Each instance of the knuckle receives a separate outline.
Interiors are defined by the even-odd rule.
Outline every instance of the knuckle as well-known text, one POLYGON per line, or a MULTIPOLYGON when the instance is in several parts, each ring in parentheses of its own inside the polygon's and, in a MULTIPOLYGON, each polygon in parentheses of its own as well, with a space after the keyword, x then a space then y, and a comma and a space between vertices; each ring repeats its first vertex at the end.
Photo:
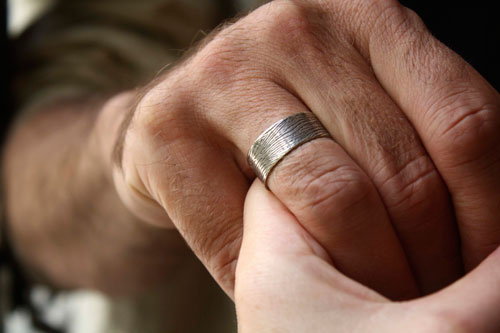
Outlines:
POLYGON ((320 6, 316 6, 299 4, 289 1, 276 1, 269 4, 267 8, 257 13, 254 24, 254 39, 258 42, 260 47, 270 50, 274 54, 278 54, 287 58, 280 58, 296 63, 298 62, 305 66, 313 59, 325 59, 327 50, 331 48, 334 43, 336 33, 325 24, 327 14, 326 9, 320 6))
POLYGON ((433 137, 439 154, 452 165, 456 166, 470 162, 479 159, 498 147, 500 140, 500 109, 497 104, 482 102, 483 98, 477 98, 466 92, 463 92, 446 97, 438 104, 434 105, 430 112, 436 115, 436 126, 433 137))
POLYGON ((268 36, 274 42, 285 39, 288 40, 302 39, 310 33, 310 22, 305 11, 302 7, 287 1, 279 1, 272 4, 272 8, 258 18, 263 24, 261 27, 260 31, 267 32, 268 36))
POLYGON ((321 212, 327 210, 334 204, 340 208, 348 208, 358 203, 367 197, 369 193, 370 183, 360 172, 348 166, 337 167, 321 169, 314 169, 310 178, 302 181, 299 187, 303 189, 303 193, 311 198, 307 205, 312 210, 321 212))
POLYGON ((426 30, 424 23, 417 13, 409 9, 403 7, 393 1, 384 1, 385 3, 380 15, 378 19, 382 19, 391 34, 393 38, 400 39, 408 36, 416 31, 422 30, 426 30))
POLYGON ((385 200, 387 206, 391 211, 407 213, 410 210, 418 209, 428 203, 437 195, 441 195, 441 192, 435 190, 443 185, 439 174, 429 157, 425 154, 421 154, 405 163, 400 169, 393 172, 383 180, 380 187, 380 191, 385 200))
POLYGON ((186 138, 190 132, 187 128, 196 120, 192 113, 194 100, 189 88, 183 87, 184 84, 176 84, 175 79, 167 83, 163 82, 147 91, 138 102, 135 111, 130 127, 130 135, 134 136, 139 142, 145 142, 155 147, 174 142, 180 139, 186 138))
POLYGON ((370 195, 371 184, 367 177, 357 170, 349 166, 336 166, 331 168, 311 168, 312 172, 310 176, 300 181, 297 185, 297 189, 302 193, 304 197, 302 209, 311 213, 311 217, 320 216, 325 216, 333 207, 340 212, 355 206, 365 199, 370 195))
POLYGON ((229 31, 225 31, 218 36, 213 40, 203 49, 199 53, 192 61, 192 65, 196 69, 191 72, 196 75, 196 82, 202 83, 207 82, 213 87, 225 87, 238 79, 242 73, 244 75, 247 69, 248 58, 248 50, 252 48, 249 41, 244 34, 233 33, 238 27, 231 27, 229 31))
POLYGON ((371 34, 379 34, 383 31, 386 36, 394 37, 394 35, 398 35, 408 30, 409 24, 415 17, 410 10, 407 11, 400 5, 398 1, 392 0, 373 0, 371 1, 355 1, 350 9, 358 13, 356 16, 360 17, 357 21, 368 25, 371 34))
POLYGON ((276 169, 273 184, 284 184, 283 189, 291 199, 295 208, 309 218, 321 217, 332 210, 342 211, 351 208, 372 194, 373 188, 371 182, 365 174, 354 166, 348 165, 340 165, 328 156, 320 156, 316 154, 306 153, 307 149, 301 149, 299 153, 284 160, 276 169))
MULTIPOLYGON (((203 47, 190 62, 194 70, 190 71, 195 75, 199 83, 209 82, 210 87, 228 87, 239 80, 247 78, 249 75, 254 76, 265 63, 260 58, 270 57, 270 50, 265 43, 265 31, 269 31, 268 27, 272 26, 274 10, 268 9, 260 8, 246 17, 224 28, 212 38, 208 38, 203 47)), ((273 7, 271 3, 262 7, 273 7)))
POLYGON ((193 72, 197 78, 197 82, 210 82, 210 87, 224 87, 232 86, 236 82, 250 78, 266 78, 277 75, 282 65, 277 66, 277 60, 281 63, 288 62, 297 63, 307 66, 311 59, 329 60, 333 55, 326 56, 335 39, 335 33, 326 27, 324 19, 317 16, 326 15, 325 10, 320 8, 312 8, 289 1, 282 0, 268 3, 251 14, 222 31, 202 49, 190 63, 197 69, 193 72))

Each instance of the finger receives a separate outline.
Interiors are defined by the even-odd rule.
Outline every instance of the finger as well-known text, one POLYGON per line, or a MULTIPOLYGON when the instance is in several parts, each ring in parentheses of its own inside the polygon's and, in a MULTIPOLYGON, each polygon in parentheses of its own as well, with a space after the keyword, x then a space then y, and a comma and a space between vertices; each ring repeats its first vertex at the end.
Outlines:
MULTIPOLYGON (((417 296, 418 292, 405 256, 378 194, 370 180, 340 146, 330 139, 317 139, 302 145, 287 155, 273 170, 268 179, 268 184, 271 190, 290 210, 307 230, 329 253, 336 267, 348 276, 392 298, 404 299, 417 296)), ((275 111, 285 108, 292 114, 309 111, 291 95, 283 91, 284 96, 290 100, 285 103, 277 104, 272 114, 274 118, 254 132, 252 140, 255 140, 262 131, 276 121, 291 115, 275 111)), ((241 133, 235 133, 233 140, 240 145, 242 151, 246 151, 252 142, 242 139, 241 133)), ((273 106, 272 101, 283 100, 275 97, 269 100, 267 106, 273 106)), ((257 114, 256 110, 248 114, 257 114)))
MULTIPOLYGON (((394 298, 410 298, 417 295, 417 290, 402 250, 377 192, 368 178, 339 145, 329 139, 317 139, 301 146, 289 154, 273 169, 268 181, 269 187, 300 221, 307 231, 325 247, 336 266, 344 273, 384 294, 394 298)), ((287 110, 297 110, 301 107, 303 112, 308 112, 300 102, 291 100, 282 105, 288 105, 287 110)), ((274 112, 276 119, 270 120, 266 127, 287 115, 274 112)), ((255 139, 265 128, 254 133, 255 139)), ((242 147, 247 147, 251 144, 245 141, 242 147)), ((235 142, 239 142, 238 137, 234 137, 235 142)))
MULTIPOLYGON (((314 322, 333 322, 340 331, 352 331, 353 315, 366 319, 371 315, 367 303, 381 304, 387 300, 365 287, 347 278, 336 270, 331 264, 327 253, 315 239, 302 227, 297 219, 271 192, 267 191, 262 183, 257 179, 249 190, 245 203, 244 226, 244 235, 236 272, 235 299, 239 328, 252 327, 252 331, 269 331, 273 329, 281 331, 309 331, 314 322), (275 320, 275 318, 287 318, 287 320, 275 320)), ((354 325, 360 324, 358 319, 354 325)))
MULTIPOLYGON (((308 270, 298 273, 308 275, 309 277, 320 278, 325 282, 329 288, 333 287, 339 291, 360 294, 359 290, 366 288, 345 277, 335 269, 326 250, 306 231, 297 219, 278 199, 274 194, 267 190, 260 181, 255 180, 246 197, 244 213, 244 238, 242 243, 238 265, 238 281, 242 281, 248 278, 267 271, 272 277, 269 282, 274 289, 274 279, 289 279, 291 274, 284 274, 277 271, 281 268, 290 269, 289 265, 297 272, 302 271, 302 266, 297 265, 297 261, 310 261, 312 266, 316 266, 323 272, 330 271, 327 278, 316 271, 308 270), (260 268, 263 270, 255 270, 255 266, 260 268), (277 261, 284 265, 276 265, 277 261)), ((373 300, 379 301, 387 300, 372 291, 362 295, 365 300, 373 300)), ((294 295, 292 290, 288 293, 279 288, 278 292, 287 295, 294 295)), ((265 281, 266 277, 259 277, 260 281, 265 281)), ((294 284, 290 284, 291 288, 295 288, 294 284)))
MULTIPOLYGON (((127 149, 123 153, 123 170, 126 177, 125 184, 142 184, 142 187, 134 188, 133 192, 139 198, 151 196, 153 201, 161 206, 189 245, 228 295, 232 298, 234 290, 234 276, 242 235, 242 220, 244 201, 249 184, 231 154, 219 147, 218 143, 207 139, 218 137, 204 123, 195 118, 191 112, 179 112, 175 105, 178 98, 172 97, 170 106, 160 103, 152 96, 146 96, 139 104, 134 115, 133 124, 127 132, 127 149)), ((165 92, 160 87, 151 94, 165 92)))
POLYGON ((403 251, 395 234, 378 194, 370 180, 339 145, 328 139, 320 139, 305 144, 289 154, 274 170, 269 179, 269 185, 271 189, 283 203, 287 205, 309 233, 326 248, 337 268, 348 276, 394 299, 403 299, 415 297, 418 293, 403 251))
POLYGON ((429 297, 416 302, 416 306, 438 317, 455 321, 457 331, 470 332, 496 332, 500 331, 500 320, 499 316, 500 302, 500 247, 482 263, 465 277, 449 287, 438 293, 429 297))
MULTIPOLYGON (((288 155, 273 171, 269 179, 270 188, 301 222, 304 226, 328 251, 337 267, 347 275, 391 297, 404 298, 416 296, 417 290, 404 254, 377 191, 368 177, 340 146, 331 140, 320 139, 305 144, 288 155), (350 222, 341 225, 338 220, 350 222)), ((299 99, 273 81, 264 79, 276 71, 266 66, 260 71, 253 67, 246 68, 241 57, 249 57, 246 53, 225 54, 224 50, 235 49, 234 42, 241 50, 241 43, 247 43, 240 38, 235 40, 222 35, 204 49, 189 65, 193 66, 201 77, 195 81, 210 84, 210 94, 199 96, 195 103, 203 109, 199 112, 218 132, 226 134, 230 142, 234 144, 235 155, 239 160, 240 165, 246 165, 246 155, 251 145, 264 130, 277 121, 294 114, 309 111, 299 99)), ((267 7, 252 15, 262 15, 262 20, 272 12, 275 22, 279 16, 267 7)), ((246 23, 245 19, 231 27, 239 32, 246 23)))
MULTIPOLYGON (((235 293, 235 302, 238 321, 238 331, 244 331, 246 327, 252 327, 254 331, 268 331, 272 327, 276 329, 275 325, 288 325, 289 320, 281 320, 277 323, 270 320, 269 313, 278 318, 294 318, 293 306, 298 307, 295 300, 306 301, 310 296, 304 293, 304 284, 309 284, 313 281, 318 283, 315 273, 320 270, 331 277, 335 271, 329 263, 329 257, 325 251, 299 224, 297 220, 276 197, 266 190, 262 183, 257 179, 250 189, 246 198, 244 213, 244 235, 236 270, 235 293), (301 268, 307 264, 318 267, 314 270, 301 268), (280 306, 270 306, 271 302, 280 306)), ((324 288, 324 284, 322 280, 318 285, 324 288)), ((334 280, 330 278, 329 282, 333 284, 334 280)))
MULTIPOLYGON (((275 265, 275 260, 289 260, 293 262, 297 256, 316 257, 331 266, 330 257, 323 247, 304 230, 295 216, 270 192, 266 189, 260 181, 256 180, 248 192, 245 203, 244 216, 244 238, 240 253, 240 259, 238 263, 238 270, 244 280, 246 276, 252 275, 252 267, 275 267, 279 270, 279 265, 275 265)), ((279 276, 279 273, 270 272, 270 274, 279 276)))
POLYGON ((422 291, 428 293, 440 289, 458 278, 462 271, 457 229, 452 212, 452 207, 445 185, 411 124, 399 108, 380 85, 368 64, 352 45, 333 35, 317 33, 315 27, 319 25, 327 26, 331 24, 328 20, 322 23, 321 18, 310 19, 304 12, 310 11, 311 1, 301 7, 284 5, 287 9, 276 23, 282 30, 293 29, 298 37, 285 39, 278 47, 296 55, 292 59, 281 55, 282 60, 274 70, 281 74, 279 84, 298 95, 326 126, 333 137, 365 172, 373 182, 381 197, 412 267, 422 291), (301 30, 297 28, 297 20, 304 26, 301 30), (310 30, 318 34, 309 34, 310 30))
MULTIPOLYGON (((403 251, 376 190, 367 176, 346 153, 340 146, 330 139, 317 139, 303 145, 290 153, 273 169, 268 181, 269 187, 300 221, 305 228, 329 253, 336 267, 350 277, 375 289, 385 295, 395 298, 414 298, 418 293, 403 251)), ((248 119, 237 118, 232 121, 240 125, 228 126, 226 132, 241 151, 246 153, 253 142, 265 129, 278 120, 299 112, 309 112, 300 101, 286 91, 271 87, 264 87, 259 91, 261 98, 267 101, 262 109, 258 109, 260 105, 230 103, 231 107, 237 107, 248 119), (265 99, 266 91, 270 91, 272 95, 265 99), (247 126, 243 135, 243 123, 247 126), (266 124, 261 119, 268 119, 266 124)), ((220 105, 216 109, 227 110, 230 105, 220 105)))
POLYGON ((371 30, 361 27, 365 37, 360 48, 368 52, 375 74, 388 92, 406 114, 418 132, 426 148, 444 179, 451 193, 462 239, 462 246, 465 265, 469 269, 475 266, 500 244, 500 190, 500 118, 500 96, 470 65, 432 36, 415 13, 398 5, 396 1, 377 2, 385 5, 371 9, 379 14, 367 26, 371 30))

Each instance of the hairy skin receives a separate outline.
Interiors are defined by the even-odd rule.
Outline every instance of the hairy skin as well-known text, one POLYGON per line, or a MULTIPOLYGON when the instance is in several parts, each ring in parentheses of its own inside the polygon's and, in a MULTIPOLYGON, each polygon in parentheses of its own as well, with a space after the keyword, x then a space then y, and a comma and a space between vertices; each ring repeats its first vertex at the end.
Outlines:
POLYGON ((172 273, 186 249, 179 233, 227 293, 233 297, 235 270, 241 243, 244 199, 254 177, 246 162, 247 150, 260 133, 275 121, 298 112, 314 112, 335 140, 321 139, 305 144, 285 158, 272 173, 269 183, 271 190, 327 252, 330 259, 341 272, 392 299, 406 299, 435 291, 458 279, 465 271, 473 268, 500 244, 499 204, 500 170, 500 95, 469 65, 429 34, 419 17, 393 0, 313 1, 275 0, 212 35, 180 63, 138 93, 125 93, 110 99, 84 116, 71 111, 76 105, 53 109, 18 127, 10 137, 5 156, 9 220, 21 257, 58 284, 113 289, 112 277, 123 276, 124 290, 144 284, 147 277, 172 273), (87 264, 67 270, 68 262, 77 257, 87 264), (138 272, 131 272, 130 262, 137 263, 138 272), (92 206, 92 216, 81 215, 92 206), (335 222, 339 215, 345 223, 335 222))

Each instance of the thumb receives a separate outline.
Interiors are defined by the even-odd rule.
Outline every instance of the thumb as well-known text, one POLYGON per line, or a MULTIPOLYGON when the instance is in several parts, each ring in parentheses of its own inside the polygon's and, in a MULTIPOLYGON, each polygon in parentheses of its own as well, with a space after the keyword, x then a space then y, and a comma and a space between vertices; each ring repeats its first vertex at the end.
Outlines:
POLYGON ((274 318, 295 318, 293 303, 288 298, 299 299, 305 299, 299 296, 305 284, 310 283, 303 264, 318 257, 328 258, 325 252, 299 224, 296 218, 288 210, 271 192, 267 191, 261 182, 256 180, 251 187, 245 200, 243 239, 236 269, 235 288, 235 299, 238 322, 239 332, 263 332, 275 326, 274 318), (280 304, 279 308, 272 304, 280 304))
POLYGON ((360 322, 369 318, 367 303, 386 301, 383 297, 338 272, 331 263, 328 254, 320 245, 300 224, 296 218, 271 192, 267 191, 261 182, 257 180, 249 190, 245 204, 243 239, 236 270, 235 299, 239 332, 266 332, 270 331, 301 332, 318 331, 318 327, 327 328, 334 324, 338 331, 352 332, 354 326, 359 328, 360 322), (315 330, 311 328, 315 325, 319 325, 315 330))
POLYGON ((475 332, 500 332, 500 247, 475 269, 463 278, 444 290, 422 301, 439 313, 444 313, 459 320, 459 325, 465 326, 466 331, 475 332))
POLYGON ((272 193, 268 191, 260 181, 256 180, 248 192, 245 203, 243 239, 239 255, 236 271, 236 293, 246 294, 245 290, 256 295, 255 290, 262 290, 267 295, 291 295, 298 292, 305 284, 304 291, 311 292, 311 283, 315 283, 315 287, 321 286, 330 290, 353 295, 366 300, 379 301, 386 300, 375 292, 345 276, 336 269, 325 249, 305 230, 297 219, 272 193), (275 285, 283 282, 284 287, 276 289, 275 285), (270 284, 271 290, 265 290, 266 284, 270 284), (294 290, 287 293, 287 287, 294 290))
MULTIPOLYGON (((271 192, 267 191, 261 182, 256 180, 248 192, 245 203, 243 239, 236 269, 235 290, 235 299, 238 322, 239 332, 266 332, 273 328, 289 331, 290 327, 283 327, 292 324, 291 318, 300 318, 300 312, 303 304, 310 304, 309 297, 313 297, 317 293, 311 292, 315 287, 314 280, 310 276, 313 271, 323 270, 333 275, 337 271, 325 260, 329 260, 325 251, 301 226, 296 218, 271 192), (276 323, 276 318, 290 318, 276 323)), ((323 296, 329 292, 322 292, 323 296)), ((296 325, 304 325, 303 322, 296 325)))
POLYGON ((298 255, 302 255, 306 254, 319 257, 330 263, 329 256, 319 243, 302 227, 296 218, 272 193, 265 189, 264 185, 259 181, 255 181, 248 192, 245 203, 244 216, 244 234, 242 246, 239 258, 239 262, 249 260, 254 260, 265 261, 258 263, 265 266, 270 263, 273 267, 272 261, 282 258, 281 260, 291 259, 298 255))

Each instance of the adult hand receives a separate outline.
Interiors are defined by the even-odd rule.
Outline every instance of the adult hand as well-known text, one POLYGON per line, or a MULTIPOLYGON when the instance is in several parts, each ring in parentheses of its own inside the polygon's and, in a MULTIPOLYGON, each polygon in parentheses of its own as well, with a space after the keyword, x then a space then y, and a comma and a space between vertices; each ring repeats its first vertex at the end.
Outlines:
MULTIPOLYGON (((175 226, 225 290, 232 295, 235 268, 241 240, 243 203, 253 175, 246 162, 246 155, 252 143, 265 129, 278 120, 299 112, 314 112, 335 139, 317 139, 290 153, 273 171, 269 180, 270 188, 326 250, 338 269, 350 277, 392 298, 407 298, 436 290, 458 278, 463 272, 461 253, 467 270, 475 266, 500 244, 500 176, 500 96, 471 66, 431 36, 417 15, 393 0, 307 0, 275 0, 207 39, 193 55, 148 86, 122 127, 116 146, 115 182, 120 196, 128 208, 143 220, 164 227, 175 226)), ((126 105, 135 97, 121 97, 110 105, 126 105)))
MULTIPOLYGON (((235 302, 237 311, 239 332, 438 332, 500 332, 500 319, 498 315, 500 307, 500 247, 483 263, 463 279, 435 294, 409 302, 393 303, 370 289, 344 276, 332 265, 326 252, 301 225, 294 215, 257 181, 249 192, 245 207, 244 236, 236 272, 235 302)), ((349 223, 339 216, 337 222, 349 223)))

